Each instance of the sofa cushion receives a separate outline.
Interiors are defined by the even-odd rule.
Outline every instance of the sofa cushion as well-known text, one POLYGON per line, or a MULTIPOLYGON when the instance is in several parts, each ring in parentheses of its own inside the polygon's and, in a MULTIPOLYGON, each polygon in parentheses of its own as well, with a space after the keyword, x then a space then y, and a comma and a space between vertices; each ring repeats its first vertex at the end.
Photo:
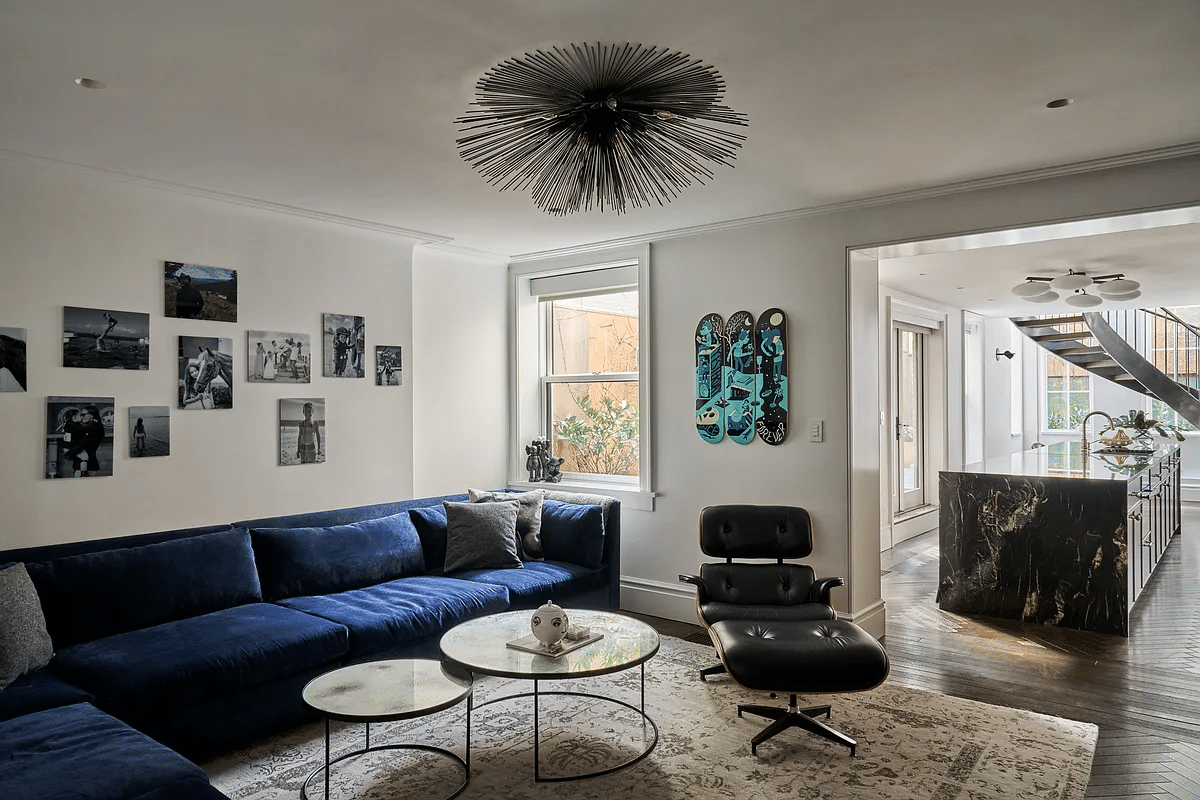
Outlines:
POLYGON ((447 515, 447 545, 444 569, 446 573, 467 569, 489 569, 520 568, 522 564, 519 555, 516 524, 520 503, 513 501, 481 504, 444 502, 447 515))
POLYGON ((48 709, 95 700, 93 695, 67 682, 44 667, 25 674, 18 678, 0 693, 0 721, 48 709))
POLYGON ((421 540, 427 572, 439 572, 443 570, 446 556, 447 536, 447 519, 445 507, 439 503, 439 505, 409 509, 410 518, 421 540))
POLYGON ((505 586, 509 593, 510 608, 536 608, 548 600, 575 595, 582 591, 602 585, 607 577, 603 572, 569 563, 544 561, 526 563, 523 569, 473 570, 458 572, 454 576, 462 579, 505 586))
POLYGON ((80 703, 30 714, 0 723, 0 798, 87 798, 91 800, 126 800, 145 797, 206 798, 219 798, 224 796, 211 787, 204 772, 192 762, 91 705, 80 703))
POLYGON ((119 715, 128 710, 138 713, 150 707, 163 714, 163 709, 185 707, 237 690, 340 659, 348 651, 348 632, 343 626, 270 603, 254 603, 61 648, 52 666, 62 677, 96 694, 98 705, 119 715))
POLYGON ((602 562, 604 546, 604 508, 599 505, 586 505, 560 502, 548 499, 543 502, 541 538, 546 559, 577 564, 589 568, 598 568, 602 562))
POLYGON ((42 602, 49 631, 57 648, 199 615, 261 600, 260 587, 248 530, 231 530, 136 547, 81 554, 27 565, 42 602))
POLYGON ((329 594, 424 572, 425 564, 420 540, 408 512, 341 525, 324 527, 256 528, 252 530, 252 541, 264 598, 270 601, 300 595, 329 594))
POLYGON ((468 488, 468 496, 471 503, 505 502, 515 500, 520 504, 516 526, 520 558, 524 561, 541 561, 544 557, 540 537, 542 506, 546 491, 539 489, 521 493, 505 492, 494 492, 468 488))
POLYGON ((280 601, 281 605, 321 617, 345 626, 350 632, 350 658, 358 658, 402 644, 414 643, 439 634, 465 620, 508 609, 508 591, 502 586, 444 577, 418 576, 403 578, 373 586, 332 595, 296 597, 280 601))
POLYGON ((53 645, 46 628, 46 623, 37 592, 23 563, 19 563, 0 570, 0 615, 0 691, 23 675, 48 664, 53 656, 53 645))

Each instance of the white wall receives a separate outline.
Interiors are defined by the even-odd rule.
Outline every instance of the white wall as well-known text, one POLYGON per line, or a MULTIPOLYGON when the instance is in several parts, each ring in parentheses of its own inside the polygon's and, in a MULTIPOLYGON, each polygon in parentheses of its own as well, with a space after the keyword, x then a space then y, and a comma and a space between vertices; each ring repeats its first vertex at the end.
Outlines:
POLYGON ((29 392, 0 394, 0 498, 3 508, 0 548, 113 536, 411 497, 413 485, 411 243, 397 238, 0 159, 0 326, 27 329, 29 392), (403 387, 376 387, 372 379, 326 379, 316 375, 308 386, 246 383, 246 330, 256 329, 308 333, 313 339, 315 364, 321 353, 321 314, 327 312, 365 316, 369 364, 373 366, 375 344, 402 345, 406 364, 403 387), (44 478, 45 397, 52 395, 112 396, 116 402, 116 451, 112 477, 50 480, 44 478), (61 367, 62 306, 66 305, 150 313, 151 324, 150 369, 144 373, 61 367), (234 409, 218 411, 177 410, 177 335, 215 335, 234 339, 234 409), (226 323, 176 319, 163 316, 165 259, 237 269, 239 281, 238 322, 226 323), (323 397, 327 402, 327 463, 278 467, 278 398, 323 397), (171 410, 171 456, 129 459, 127 408, 131 405, 168 405, 171 410))
POLYGON ((879 603, 878 319, 878 286, 877 273, 847 274, 847 249, 1055 221, 1200 203, 1200 158, 1187 158, 820 215, 815 215, 655 241, 652 250, 655 303, 653 320, 656 472, 653 486, 660 494, 655 512, 624 511, 624 606, 683 620, 694 619, 693 595, 676 582, 676 573, 693 571, 701 559, 696 540, 696 518, 702 506, 720 502, 793 503, 809 507, 816 529, 817 549, 811 562, 820 574, 845 575, 849 586, 833 593, 837 606, 882 633, 879 603), (694 432, 691 336, 698 318, 709 311, 760 310, 777 304, 789 314, 792 348, 790 359, 792 434, 782 446, 704 444, 694 432), (810 444, 800 433, 806 417, 826 420, 826 441, 810 444))
POLYGON ((466 256, 427 247, 416 248, 413 261, 413 338, 412 373, 406 358, 406 375, 413 374, 414 497, 423 497, 464 492, 469 487, 492 489, 504 486, 506 461, 508 376, 507 359, 506 260, 466 256))

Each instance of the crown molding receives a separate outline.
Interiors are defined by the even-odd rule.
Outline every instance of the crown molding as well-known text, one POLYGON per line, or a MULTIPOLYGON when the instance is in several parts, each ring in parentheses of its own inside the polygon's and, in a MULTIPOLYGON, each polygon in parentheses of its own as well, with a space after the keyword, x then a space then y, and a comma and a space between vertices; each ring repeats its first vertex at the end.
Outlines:
POLYGON ((573 255, 585 254, 623 246, 641 244, 737 228, 957 194, 1148 163, 1192 156, 1200 154, 1200 141, 1177 145, 970 180, 914 189, 758 216, 663 231, 552 250, 532 252, 515 255, 509 261, 516 263, 573 255))
POLYGON ((22 164, 73 172, 102 180, 119 182, 170 193, 184 195, 296 217, 374 232, 411 240, 417 244, 442 244, 452 241, 451 237, 308 209, 227 193, 144 177, 96 167, 0 148, 0 159, 22 164))

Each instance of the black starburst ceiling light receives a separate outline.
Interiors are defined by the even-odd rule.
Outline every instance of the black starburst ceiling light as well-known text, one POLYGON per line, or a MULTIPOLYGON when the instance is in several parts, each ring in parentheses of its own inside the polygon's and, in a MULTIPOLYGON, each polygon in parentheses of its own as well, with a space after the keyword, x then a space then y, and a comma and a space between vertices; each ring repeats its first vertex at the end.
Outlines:
POLYGON ((683 53, 637 44, 611 45, 573 44, 510 59, 488 70, 477 83, 475 108, 457 120, 464 135, 457 140, 460 156, 495 187, 530 191, 535 204, 549 214, 562 215, 591 209, 625 211, 628 203, 638 208, 655 201, 661 205, 679 195, 679 190, 714 177, 709 164, 730 166, 746 137, 712 124, 746 126, 748 118, 719 103, 726 85, 717 70, 683 53))

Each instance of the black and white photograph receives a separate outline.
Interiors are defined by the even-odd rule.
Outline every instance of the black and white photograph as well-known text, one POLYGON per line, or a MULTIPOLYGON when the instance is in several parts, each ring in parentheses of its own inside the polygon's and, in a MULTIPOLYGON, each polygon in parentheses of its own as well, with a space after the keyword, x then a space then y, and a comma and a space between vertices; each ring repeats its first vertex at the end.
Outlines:
POLYGON ((225 338, 188 336, 179 336, 179 389, 178 394, 179 408, 189 410, 228 409, 233 408, 233 340, 225 338))
POLYGON ((170 456, 170 410, 168 406, 130 406, 128 410, 129 414, 129 422, 130 458, 170 456))
POLYGON ((325 398, 281 398, 279 402, 279 419, 280 465, 323 463, 326 459, 325 398))
POLYGON ((23 392, 28 391, 26 367, 26 346, 27 336, 25 328, 0 327, 0 392, 23 392))
POLYGON ((166 261, 164 269, 165 285, 165 315, 169 317, 227 322, 237 322, 238 281, 237 270, 170 261, 166 261))
POLYGON ((47 402, 45 459, 47 478, 59 478, 109 476, 113 474, 115 402, 113 397, 87 397, 49 396, 47 402))
POLYGON ((63 367, 140 370, 149 370, 150 318, 147 313, 65 306, 63 312, 63 367))
POLYGON ((375 365, 376 369, 376 386, 402 386, 402 355, 400 346, 393 346, 377 345, 375 365))
POLYGON ((361 378, 365 377, 365 317, 326 313, 323 316, 323 338, 324 342, 323 377, 361 378))
POLYGON ((252 330, 247 332, 247 345, 248 381, 252 383, 311 383, 311 363, 312 357, 311 338, 308 334, 252 330))

